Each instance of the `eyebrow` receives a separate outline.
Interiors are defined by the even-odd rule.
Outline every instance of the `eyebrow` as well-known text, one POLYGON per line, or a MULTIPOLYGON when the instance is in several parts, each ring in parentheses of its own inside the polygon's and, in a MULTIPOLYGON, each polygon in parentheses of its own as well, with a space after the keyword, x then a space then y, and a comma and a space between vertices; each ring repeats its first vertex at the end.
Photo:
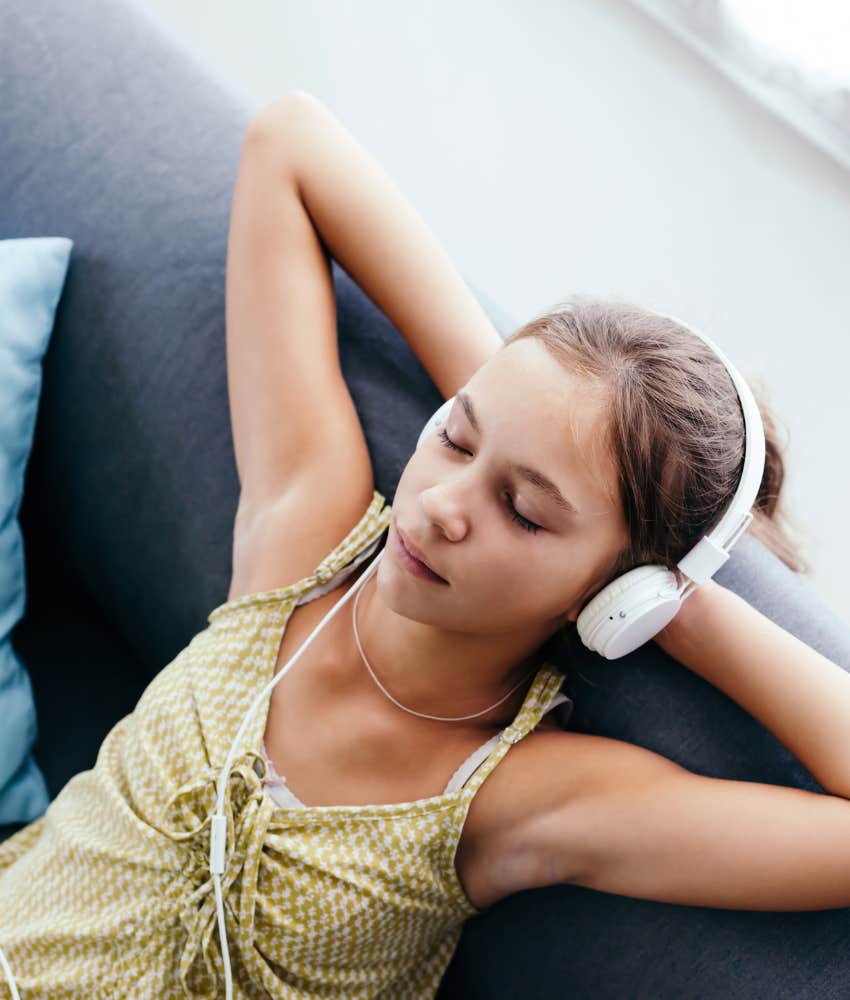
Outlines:
MULTIPOLYGON (((566 498, 562 494, 554 482, 538 470, 520 463, 511 463, 509 467, 511 471, 542 491, 559 507, 569 513, 576 515, 580 514, 577 508, 566 498)), ((481 429, 475 413, 471 399, 465 391, 460 390, 455 394, 462 406, 468 420, 477 433, 481 434, 481 429)))

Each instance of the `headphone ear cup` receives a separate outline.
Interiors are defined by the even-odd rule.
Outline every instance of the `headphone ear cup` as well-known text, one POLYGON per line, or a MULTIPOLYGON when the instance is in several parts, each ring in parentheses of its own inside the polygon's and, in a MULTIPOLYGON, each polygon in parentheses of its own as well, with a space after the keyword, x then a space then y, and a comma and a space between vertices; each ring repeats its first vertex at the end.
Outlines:
POLYGON ((452 396, 441 404, 440 406, 428 420, 420 433, 416 446, 417 450, 422 445, 424 441, 432 435, 442 424, 447 419, 455 398, 456 397, 452 396))
POLYGON ((637 649, 659 632, 673 619, 681 606, 681 587, 675 574, 662 565, 645 565, 636 567, 609 583, 582 609, 576 621, 578 633, 585 647, 609 659, 617 659, 637 649))

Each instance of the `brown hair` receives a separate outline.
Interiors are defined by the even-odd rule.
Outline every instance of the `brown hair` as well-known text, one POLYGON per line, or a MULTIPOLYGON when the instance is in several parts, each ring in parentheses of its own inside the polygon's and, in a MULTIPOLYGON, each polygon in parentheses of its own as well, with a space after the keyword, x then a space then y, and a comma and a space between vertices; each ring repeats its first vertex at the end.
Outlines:
MULTIPOLYGON (((576 295, 524 325, 506 340, 504 346, 524 338, 536 338, 566 368, 597 383, 605 395, 609 417, 603 443, 619 470, 619 495, 629 532, 630 543, 611 562, 604 582, 586 598, 590 600, 612 578, 642 564, 659 564, 671 569, 720 520, 737 488, 744 459, 744 418, 737 390, 725 366, 713 349, 682 324, 639 305, 576 295)), ((754 517, 747 529, 796 573, 811 571, 782 522, 788 516, 779 508, 785 469, 777 422, 763 392, 747 374, 743 374, 757 401, 764 426, 766 449, 764 474, 752 509, 754 517)))

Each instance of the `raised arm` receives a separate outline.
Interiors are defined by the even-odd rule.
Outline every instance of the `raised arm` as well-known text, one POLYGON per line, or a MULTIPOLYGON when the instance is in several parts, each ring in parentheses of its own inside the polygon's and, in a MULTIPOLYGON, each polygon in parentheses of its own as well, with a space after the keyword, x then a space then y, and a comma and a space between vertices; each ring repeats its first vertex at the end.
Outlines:
MULTIPOLYGON (((334 257, 397 327, 447 399, 502 345, 502 339, 433 234, 393 182, 324 105, 311 95, 295 90, 267 106, 253 118, 245 138, 232 207, 227 259, 227 365, 234 443, 244 505, 261 506, 278 495, 307 466, 323 472, 342 454, 350 462, 368 463, 368 454, 339 366, 335 307, 329 257, 334 257)), ((346 482, 365 479, 347 469, 346 482)))
POLYGON ((850 727, 850 674, 777 625, 729 589, 709 580, 690 595, 677 617, 654 640, 672 656, 722 690, 767 727, 804 764, 828 794, 762 783, 712 778, 695 774, 651 750, 609 738, 569 732, 543 734, 526 753, 525 790, 514 815, 501 815, 481 859, 497 860, 512 879, 509 891, 566 881, 607 892, 665 902, 725 908, 781 911, 850 907, 850 768, 848 750, 850 727))
POLYGON ((582 779, 573 798, 540 818, 537 828, 537 871, 547 859, 561 869, 558 880, 624 896, 687 905, 762 911, 794 911, 850 907, 850 802, 842 798, 792 787, 700 776, 645 748, 608 738, 567 733, 551 733, 552 738, 578 736, 588 745, 565 746, 548 760, 550 768, 574 766, 580 753, 582 779))
POLYGON ((292 91, 260 111, 254 126, 264 128, 269 142, 276 142, 297 176, 299 193, 327 249, 401 332, 445 398, 451 397, 502 344, 501 338, 438 239, 378 162, 364 149, 325 104, 309 92, 292 91))
POLYGON ((710 579, 689 595, 676 617, 653 640, 679 662, 728 695, 783 743, 803 764, 828 793, 850 800, 850 755, 847 748, 850 731, 850 674, 764 615, 738 594, 710 579))
POLYGON ((401 331, 444 396, 452 395, 502 344, 501 338, 432 233, 385 173, 320 101, 308 94, 294 91, 266 107, 252 120, 245 137, 234 194, 228 243, 226 306, 228 388, 240 494, 234 534, 234 574, 230 596, 285 584, 311 571, 319 557, 346 536, 372 497, 373 477, 366 440, 340 368, 330 255, 334 256, 401 331), (310 531, 293 529, 309 522, 310 531))

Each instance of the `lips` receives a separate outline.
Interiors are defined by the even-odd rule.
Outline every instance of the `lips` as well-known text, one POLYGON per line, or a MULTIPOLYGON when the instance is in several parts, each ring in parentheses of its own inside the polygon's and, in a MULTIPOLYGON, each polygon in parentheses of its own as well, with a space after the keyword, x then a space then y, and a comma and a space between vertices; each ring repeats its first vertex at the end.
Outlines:
POLYGON ((423 553, 417 548, 401 530, 397 526, 397 531, 401 542, 405 549, 416 559, 424 565, 433 573, 441 579, 446 579, 434 569, 424 557, 423 553))

